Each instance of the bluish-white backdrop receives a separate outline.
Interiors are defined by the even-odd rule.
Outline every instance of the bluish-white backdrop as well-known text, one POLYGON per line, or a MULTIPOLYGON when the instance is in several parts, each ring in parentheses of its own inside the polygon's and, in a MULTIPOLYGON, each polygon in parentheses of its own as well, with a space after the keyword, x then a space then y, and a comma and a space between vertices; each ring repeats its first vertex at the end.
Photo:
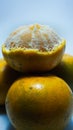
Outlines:
MULTIPOLYGON (((2 45, 8 36, 11 32, 12 31, 16 28, 21 25, 27 24, 38 23, 43 24, 47 24, 54 28, 59 34, 60 35, 65 38, 67 42, 66 49, 66 53, 69 53, 73 55, 73 0, 0 0, 0 46, 2 45)), ((2 56, 1 52, 1 48, 0 51, 0 56, 2 56)))

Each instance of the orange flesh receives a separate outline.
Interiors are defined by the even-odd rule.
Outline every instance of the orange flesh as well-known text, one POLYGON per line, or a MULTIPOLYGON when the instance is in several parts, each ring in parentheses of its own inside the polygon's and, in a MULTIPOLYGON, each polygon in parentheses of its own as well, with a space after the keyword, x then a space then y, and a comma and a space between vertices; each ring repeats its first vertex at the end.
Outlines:
POLYGON ((6 40, 5 44, 6 48, 11 50, 12 49, 24 48, 25 50, 28 49, 36 49, 43 52, 44 51, 50 51, 52 50, 61 43, 62 39, 50 28, 47 26, 36 24, 32 25, 26 26, 21 27, 16 30, 14 31, 16 32, 11 33, 7 40, 6 40))

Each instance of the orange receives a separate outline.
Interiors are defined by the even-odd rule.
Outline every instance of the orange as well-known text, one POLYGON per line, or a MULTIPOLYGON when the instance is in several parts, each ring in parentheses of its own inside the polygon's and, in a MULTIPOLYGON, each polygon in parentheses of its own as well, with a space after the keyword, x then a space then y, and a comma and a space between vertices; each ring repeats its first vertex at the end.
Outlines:
POLYGON ((0 59, 0 105, 4 105, 7 92, 8 92, 8 90, 13 82, 19 77, 19 73, 14 70, 8 66, 8 65, 4 59, 0 59))
POLYGON ((32 24, 34 25, 29 25, 23 26, 17 29, 9 35, 9 36, 5 42, 2 46, 2 52, 5 59, 10 66, 14 69, 18 71, 25 72, 44 72, 50 70, 56 66, 60 61, 64 53, 66 42, 65 40, 61 38, 50 28, 48 26, 36 24, 32 24))
POLYGON ((62 78, 68 83, 72 90, 73 90, 73 56, 69 54, 64 54, 64 55, 59 65, 50 72, 62 78))
POLYGON ((62 130, 68 123, 71 117, 72 112, 73 108, 72 106, 73 104, 72 96, 72 92, 70 88, 66 82, 60 78, 50 75, 48 76, 35 76, 23 77, 14 82, 10 88, 7 95, 6 100, 6 108, 7 114, 10 120, 14 127, 18 130, 62 130))

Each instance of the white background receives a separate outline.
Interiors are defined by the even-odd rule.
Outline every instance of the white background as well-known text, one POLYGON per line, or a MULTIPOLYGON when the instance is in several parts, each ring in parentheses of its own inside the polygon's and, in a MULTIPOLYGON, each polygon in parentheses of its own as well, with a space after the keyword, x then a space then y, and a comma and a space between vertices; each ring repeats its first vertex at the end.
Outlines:
MULTIPOLYGON (((66 46, 66 50, 65 52, 73 55, 73 0, 0 0, 0 46, 2 45, 8 36, 13 30, 22 25, 27 24, 38 23, 43 24, 47 24, 51 26, 59 35, 66 39, 67 43, 66 46)), ((1 47, 0 50, 0 56, 2 56, 1 51, 1 47)))

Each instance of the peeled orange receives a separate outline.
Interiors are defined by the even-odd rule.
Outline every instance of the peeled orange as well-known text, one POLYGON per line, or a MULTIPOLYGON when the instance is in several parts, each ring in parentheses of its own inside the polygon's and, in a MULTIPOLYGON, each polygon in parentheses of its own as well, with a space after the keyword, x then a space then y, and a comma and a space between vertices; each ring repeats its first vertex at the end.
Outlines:
POLYGON ((17 29, 9 35, 9 36, 5 42, 2 46, 2 52, 5 59, 12 68, 18 71, 25 72, 44 72, 50 70, 56 66, 60 61, 64 53, 66 42, 65 40, 61 38, 50 28, 48 26, 36 24, 32 24, 34 25, 26 25, 21 27, 17 29))

